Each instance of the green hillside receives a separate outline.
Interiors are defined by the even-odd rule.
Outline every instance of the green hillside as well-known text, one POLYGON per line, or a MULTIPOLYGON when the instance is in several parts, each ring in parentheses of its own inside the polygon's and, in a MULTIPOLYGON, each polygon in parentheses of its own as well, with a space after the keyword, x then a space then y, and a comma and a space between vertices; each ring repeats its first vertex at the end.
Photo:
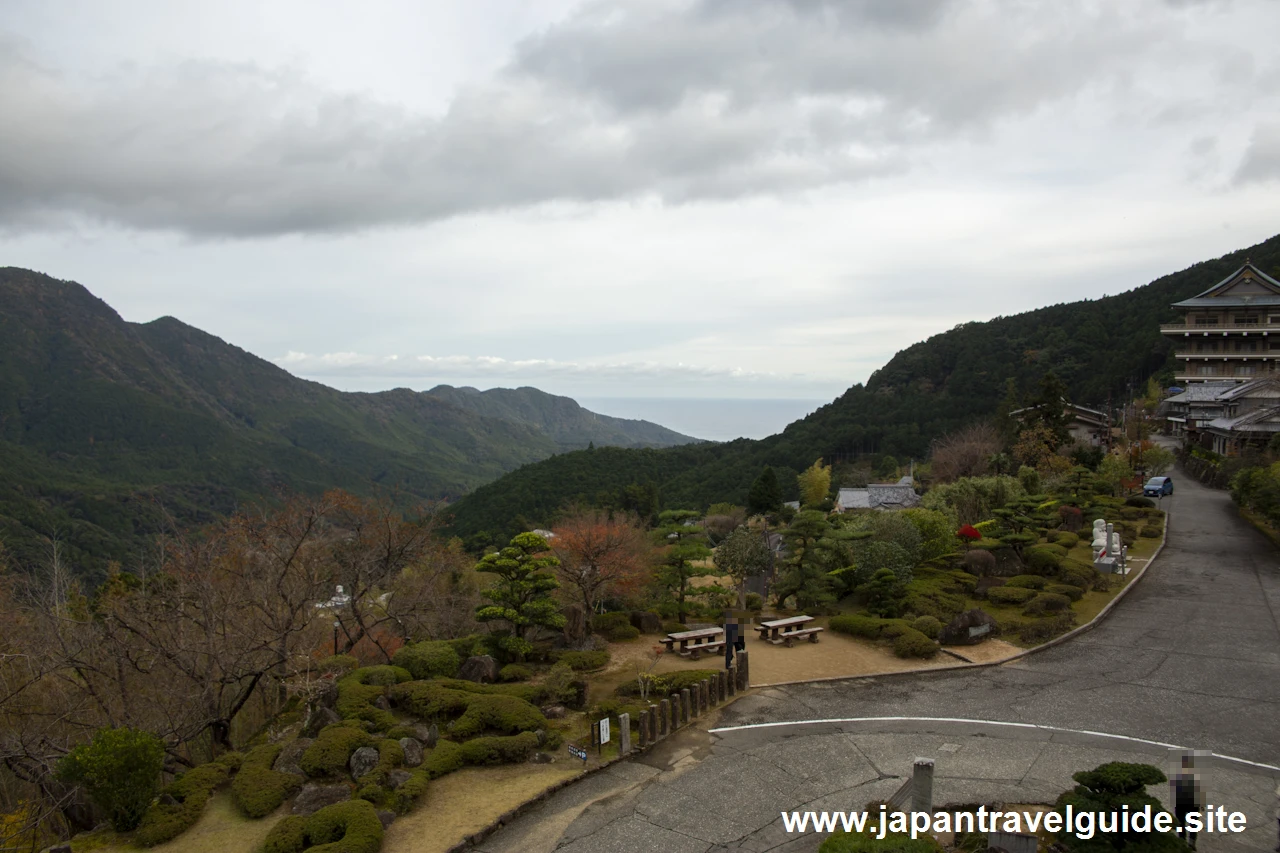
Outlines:
POLYGON ((131 566, 164 524, 196 524, 263 496, 340 487, 359 493, 385 490, 413 500, 453 499, 515 467, 587 444, 665 445, 693 440, 652 424, 597 416, 572 401, 527 388, 501 395, 476 393, 503 406, 460 405, 443 393, 419 393, 405 389, 369 394, 345 393, 294 376, 269 362, 168 316, 146 324, 129 323, 81 285, 18 268, 0 268, 0 540, 26 564, 41 560, 50 538, 60 538, 67 558, 93 576, 101 573, 109 559, 131 566))
POLYGON ((831 459, 847 454, 887 454, 903 460, 926 457, 931 441, 969 423, 995 414, 1011 379, 1019 393, 1026 393, 1051 368, 1066 384, 1074 402, 1104 407, 1110 393, 1116 400, 1127 399, 1129 382, 1143 383, 1150 375, 1171 375, 1171 345, 1160 335, 1159 324, 1177 319, 1169 305, 1216 284, 1249 259, 1273 275, 1280 275, 1280 239, 1280 235, 1257 245, 1193 266, 1118 295, 1057 305, 985 322, 966 323, 900 351, 864 384, 853 385, 841 397, 767 439, 719 445, 682 447, 659 451, 574 452, 521 468, 471 493, 452 507, 455 531, 467 537, 485 530, 499 536, 514 531, 520 519, 543 524, 568 501, 608 498, 630 484, 655 484, 663 507, 704 507, 717 500, 744 503, 749 485, 765 464, 774 465, 784 486, 794 488, 792 475, 820 457, 831 459))

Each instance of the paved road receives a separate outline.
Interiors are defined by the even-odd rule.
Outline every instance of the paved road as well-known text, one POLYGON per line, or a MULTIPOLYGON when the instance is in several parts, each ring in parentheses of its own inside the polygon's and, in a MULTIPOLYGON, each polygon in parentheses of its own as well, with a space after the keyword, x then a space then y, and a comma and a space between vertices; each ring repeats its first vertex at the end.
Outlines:
POLYGON ((1168 544, 1149 572, 1100 626, 1063 645, 998 668, 842 682, 830 689, 794 686, 736 703, 726 710, 721 726, 784 720, 897 715, 971 718, 1034 723, 1126 735, 1188 745, 1270 764, 1280 764, 1280 555, 1264 537, 1238 517, 1228 495, 1179 476, 1176 495, 1164 501, 1171 513, 1168 544))
MULTIPOLYGON (((889 716, 981 719, 1092 731, 1194 747, 1271 765, 1280 763, 1280 557, 1270 543, 1236 515, 1227 495, 1179 477, 1177 494, 1164 502, 1172 517, 1167 547, 1142 580, 1100 626, 1068 643, 1002 667, 768 688, 742 698, 723 710, 716 726, 889 716)), ((888 795, 917 753, 939 756, 937 802, 1046 800, 1069 785, 1070 772, 1108 760, 1143 760, 1164 765, 1162 749, 1113 739, 993 726, 900 722, 757 728, 715 734, 687 731, 642 757, 564 791, 482 844, 483 851, 691 851, 738 849, 794 853, 816 850, 819 836, 790 837, 781 831, 778 809, 851 808, 888 795)), ((1202 839, 1201 850, 1271 849, 1274 778, 1240 766, 1219 765, 1209 772, 1221 799, 1250 814, 1249 837, 1202 839)))

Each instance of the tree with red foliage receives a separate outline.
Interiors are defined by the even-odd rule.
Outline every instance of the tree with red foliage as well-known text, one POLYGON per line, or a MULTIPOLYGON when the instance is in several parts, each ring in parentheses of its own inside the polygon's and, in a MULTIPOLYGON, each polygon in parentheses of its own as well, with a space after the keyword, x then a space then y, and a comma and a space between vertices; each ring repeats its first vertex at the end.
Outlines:
POLYGON ((560 562, 557 573, 564 587, 582 603, 590 633, 592 617, 598 604, 613 594, 627 594, 636 590, 643 581, 652 563, 652 550, 638 520, 628 514, 610 513, 600 509, 574 508, 553 529, 554 537, 550 543, 560 562))
POLYGON ((971 543, 982 538, 982 534, 972 525, 966 524, 959 529, 956 534, 958 538, 962 539, 965 543, 966 551, 971 543))

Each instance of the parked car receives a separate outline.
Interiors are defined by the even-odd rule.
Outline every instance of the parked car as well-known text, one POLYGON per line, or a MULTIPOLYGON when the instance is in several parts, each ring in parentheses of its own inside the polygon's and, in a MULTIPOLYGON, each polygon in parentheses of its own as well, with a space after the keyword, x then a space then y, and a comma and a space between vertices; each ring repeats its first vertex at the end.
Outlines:
POLYGON ((1163 476, 1150 478, 1143 488, 1143 495, 1149 497, 1159 497, 1173 494, 1173 482, 1171 477, 1163 476))

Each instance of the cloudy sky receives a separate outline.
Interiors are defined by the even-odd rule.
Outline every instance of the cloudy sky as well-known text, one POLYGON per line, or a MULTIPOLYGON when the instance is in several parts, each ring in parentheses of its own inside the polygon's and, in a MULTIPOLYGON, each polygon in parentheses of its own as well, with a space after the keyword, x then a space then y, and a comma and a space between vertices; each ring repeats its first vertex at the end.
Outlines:
POLYGON ((347 389, 528 384, 571 395, 829 399, 911 343, 958 323, 1126 289, 1280 232, 1280 4, 1272 0, 1077 2, 902 0, 427 0, 364 2, 185 0, 4 0, 0 15, 0 262, 82 282, 132 321, 174 315, 305 376, 347 389))

